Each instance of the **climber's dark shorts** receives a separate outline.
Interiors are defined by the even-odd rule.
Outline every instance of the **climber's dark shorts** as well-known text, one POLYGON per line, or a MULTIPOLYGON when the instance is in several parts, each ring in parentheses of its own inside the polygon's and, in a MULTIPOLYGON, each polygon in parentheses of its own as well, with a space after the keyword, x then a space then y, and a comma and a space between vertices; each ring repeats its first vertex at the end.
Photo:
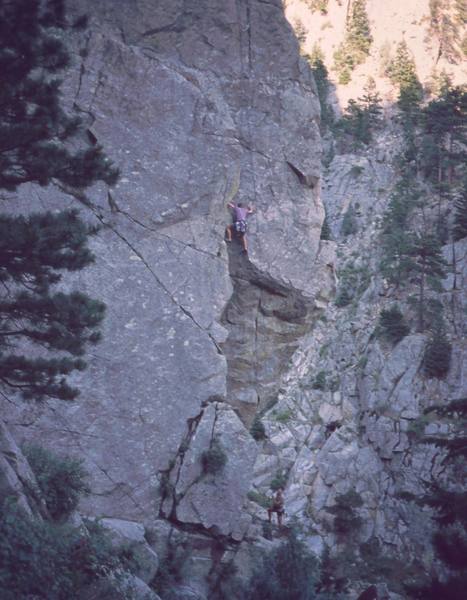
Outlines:
POLYGON ((247 222, 244 220, 234 221, 233 227, 235 231, 238 235, 245 235, 247 230, 247 222))

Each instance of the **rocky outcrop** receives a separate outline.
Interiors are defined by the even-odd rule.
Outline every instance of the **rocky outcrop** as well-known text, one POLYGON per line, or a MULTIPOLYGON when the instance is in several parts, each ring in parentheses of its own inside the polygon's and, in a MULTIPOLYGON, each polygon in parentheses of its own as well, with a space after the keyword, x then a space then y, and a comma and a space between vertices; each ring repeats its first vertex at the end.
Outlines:
MULTIPOLYGON (((338 241, 337 273, 341 281, 351 273, 354 298, 347 306, 339 307, 331 303, 324 309, 311 334, 304 337, 282 384, 277 404, 262 417, 269 438, 263 443, 254 468, 253 489, 255 499, 267 494, 272 480, 279 475, 286 484, 286 505, 289 516, 298 517, 310 543, 317 549, 324 543, 330 550, 334 576, 375 583, 386 580, 391 598, 405 597, 400 583, 433 566, 434 552, 426 540, 431 539, 432 527, 429 511, 406 500, 407 495, 422 496, 430 483, 443 472, 442 452, 434 446, 417 443, 423 433, 448 434, 449 425, 423 414, 426 408, 465 395, 465 323, 460 316, 467 298, 464 273, 465 240, 443 247, 449 270, 439 297, 444 306, 450 340, 453 346, 451 367, 446 379, 427 378, 421 366, 428 335, 413 332, 393 346, 375 335, 380 309, 404 300, 401 292, 388 285, 380 275, 378 254, 379 222, 397 177, 389 160, 393 151, 388 134, 384 132, 368 151, 355 154, 336 155, 324 176, 323 196, 334 238, 338 241), (356 229, 346 237, 341 232, 341 223, 350 203, 355 210, 356 229), (336 523, 336 514, 346 516, 336 523)), ((266 513, 257 502, 250 508, 255 515, 264 518, 266 513)))
POLYGON ((98 2, 82 0, 69 5, 72 14, 89 14, 89 28, 70 39, 75 64, 63 83, 65 105, 84 119, 87 142, 102 144, 121 172, 120 182, 110 192, 97 185, 85 195, 68 188, 43 190, 24 185, 15 201, 15 210, 32 210, 36 204, 53 209, 80 202, 83 216, 101 228, 93 243, 97 263, 66 283, 108 303, 102 342, 89 357, 89 370, 74 379, 82 397, 72 405, 49 401, 41 406, 3 403, 8 426, 20 438, 34 439, 83 458, 92 476, 92 495, 81 505, 85 514, 150 523, 160 517, 196 534, 236 541, 244 536, 250 520, 242 511, 257 449, 246 428, 256 410, 274 400, 289 359, 333 286, 332 253, 318 241, 324 213, 320 199, 320 140, 317 122, 319 109, 311 72, 299 56, 295 37, 283 14, 281 1, 238 0, 98 2), (255 206, 249 229, 250 257, 237 257, 235 243, 229 258, 223 238, 224 226, 231 220, 225 204, 240 199, 255 206), (212 477, 202 473, 202 457, 215 437, 219 438, 229 458, 222 473, 212 477))
POLYGON ((145 536, 146 532, 144 526, 139 523, 117 519, 112 519, 105 518, 97 520, 100 526, 104 528, 109 535, 113 545, 116 549, 121 548, 128 550, 136 567, 133 571, 134 575, 146 583, 150 583, 155 576, 159 568, 159 560, 158 556, 148 543, 145 536))
POLYGON ((26 514, 40 518, 49 516, 44 500, 41 495, 38 484, 29 464, 16 442, 2 420, 0 420, 0 504, 7 499, 13 500, 26 514))

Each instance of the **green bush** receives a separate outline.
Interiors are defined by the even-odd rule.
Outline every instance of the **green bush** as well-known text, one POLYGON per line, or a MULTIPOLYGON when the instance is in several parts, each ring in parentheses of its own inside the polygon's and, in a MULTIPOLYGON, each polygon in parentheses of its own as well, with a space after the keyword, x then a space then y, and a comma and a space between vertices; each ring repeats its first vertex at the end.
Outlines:
POLYGON ((280 412, 275 415, 275 420, 280 423, 284 424, 288 422, 291 418, 293 413, 290 409, 286 408, 286 409, 280 412))
POLYGON ((286 540, 279 547, 263 558, 259 567, 253 574, 248 586, 247 600, 325 600, 328 596, 318 592, 320 581, 319 564, 315 556, 310 553, 304 543, 300 541, 292 531, 286 540))
POLYGON ((339 308, 347 306, 352 302, 353 296, 348 287, 345 285, 341 287, 340 286, 337 292, 335 301, 335 305, 339 308))
POLYGON ((407 335, 410 333, 410 329, 405 321, 402 313, 397 305, 395 305, 386 310, 384 309, 380 312, 379 325, 380 334, 390 342, 396 344, 407 335))
POLYGON ((318 11, 323 15, 327 14, 327 9, 329 0, 307 0, 307 4, 312 12, 318 11))
POLYGON ((338 272, 339 283, 336 296, 335 303, 336 307, 343 307, 348 305, 353 301, 358 299, 367 289, 371 282, 371 273, 366 257, 360 266, 356 265, 352 261, 348 261, 338 272))
POLYGON ((354 208, 350 205, 344 215, 341 226, 341 234, 344 236, 352 235, 358 232, 358 226, 356 218, 356 212, 354 208))
POLYGON ((288 476, 286 471, 278 471, 273 479, 270 484, 270 488, 274 491, 276 491, 280 489, 280 488, 284 489, 287 483, 288 476))
POLYGON ((165 553, 162 557, 159 568, 154 578, 149 585, 153 589, 165 600, 178 600, 179 597, 175 588, 182 583, 186 571, 186 567, 192 553, 192 548, 188 542, 176 543, 170 540, 165 553))
POLYGON ((95 524, 89 524, 86 535, 82 530, 66 524, 60 524, 37 520, 27 516, 11 499, 6 499, 0 509, 0 595, 3 600, 16 600, 29 598, 49 600, 67 600, 77 597, 78 592, 98 579, 107 575, 119 566, 119 561, 109 540, 101 527, 95 524))
POLYGON ((266 431, 263 423, 258 415, 256 415, 250 428, 250 432, 253 438, 257 441, 261 441, 267 438, 266 431))
POLYGON ((312 388, 315 389, 323 390, 323 392, 326 388, 326 373, 324 370, 320 370, 322 371, 319 371, 314 380, 312 384, 312 388))
POLYGON ((453 234, 454 240, 458 241, 459 240, 467 236, 467 176, 465 176, 463 184, 462 195, 456 199, 455 204, 455 208, 456 210, 454 220, 453 234))
POLYGON ((356 509, 363 505, 363 501, 360 495, 352 489, 344 494, 336 495, 336 505, 325 509, 326 511, 334 515, 334 528, 335 532, 345 536, 359 529, 364 521, 356 514, 356 509))
POLYGON ((34 473, 51 517, 56 520, 65 519, 76 509, 81 495, 88 494, 90 490, 86 482, 88 475, 83 466, 83 461, 69 456, 59 457, 47 449, 36 445, 25 445, 23 451, 34 473))
POLYGON ((327 214, 325 214, 325 218, 324 218, 321 230, 320 239, 323 240, 330 240, 332 239, 332 235, 328 220, 327 214))
POLYGON ((228 458, 221 443, 218 438, 214 438, 209 449, 203 452, 201 457, 204 473, 214 475, 220 473, 223 469, 227 462, 228 458))
POLYGON ((266 509, 271 505, 271 500, 266 494, 252 490, 250 490, 247 494, 248 499, 253 502, 254 502, 263 508, 266 509))
POLYGON ((430 378, 443 378, 449 371, 451 360, 452 347, 444 333, 438 331, 433 333, 431 338, 426 345, 422 361, 424 373, 430 378))

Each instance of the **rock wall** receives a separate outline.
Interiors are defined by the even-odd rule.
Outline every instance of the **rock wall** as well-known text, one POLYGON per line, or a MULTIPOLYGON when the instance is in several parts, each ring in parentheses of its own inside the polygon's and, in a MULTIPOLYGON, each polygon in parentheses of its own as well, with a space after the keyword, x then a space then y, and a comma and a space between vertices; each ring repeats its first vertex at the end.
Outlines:
MULTIPOLYGON (((407 500, 407 495, 424 496, 427 486, 443 472, 443 453, 438 447, 417 443, 423 434, 448 434, 450 424, 423 416, 426 408, 465 396, 467 388, 466 379, 465 305, 467 300, 465 273, 466 239, 446 245, 443 250, 448 267, 439 298, 444 307, 449 338, 453 348, 451 367, 445 379, 427 378, 422 370, 422 358, 429 334, 412 333, 393 347, 375 335, 381 309, 405 300, 404 293, 385 281, 380 272, 378 249, 381 219, 397 179, 397 170, 391 160, 403 141, 388 123, 369 148, 353 154, 336 154, 323 176, 322 195, 337 248, 336 268, 339 281, 352 274, 353 301, 341 308, 330 302, 318 319, 312 333, 303 338, 280 390, 278 403, 262 417, 268 436, 254 466, 253 490, 257 496, 266 492, 278 474, 286 480, 286 504, 289 516, 298 518, 312 548, 318 551, 325 546, 330 549, 333 577, 373 583, 389 582, 391 598, 406 598, 401 583, 412 580, 423 571, 430 572, 436 562, 433 548, 427 541, 431 539, 433 523, 429 510, 407 500), (342 235, 341 225, 349 204, 355 209, 356 230, 349 236, 342 235), (344 508, 347 531, 340 531, 334 518, 339 505, 344 508), (350 492, 358 494, 353 498, 341 499, 350 492)), ((250 502, 251 513, 264 520, 266 513, 258 502, 250 502)), ((355 594, 365 589, 356 585, 355 594)), ((406 309, 406 318, 410 321, 411 313, 406 309)))
POLYGON ((332 288, 332 252, 318 241, 324 212, 320 199, 320 138, 317 123, 319 108, 310 71, 299 55, 294 35, 284 16, 280 0, 183 0, 81 1, 69 3, 71 13, 90 15, 89 29, 70 38, 74 63, 63 84, 65 105, 83 118, 90 142, 102 144, 121 172, 120 182, 109 192, 97 185, 86 194, 24 185, 10 210, 24 211, 81 204, 83 216, 102 228, 92 243, 97 262, 68 283, 108 303, 103 341, 89 357, 89 369, 72 381, 82 390, 79 400, 71 405, 50 401, 40 405, 4 402, 2 410, 9 427, 19 440, 30 439, 84 458, 92 477, 92 494, 80 508, 87 514, 152 523, 162 517, 180 527, 239 541, 249 527, 242 511, 258 447, 246 430, 257 408, 273 400, 298 339, 312 327, 315 313, 332 288), (234 243, 229 256, 222 236, 230 217, 226 205, 231 199, 251 203, 257 211, 249 220, 250 257, 240 256, 234 243), (213 476, 202 472, 201 456, 219 438, 229 457, 224 472, 213 476))
MULTIPOLYGON (((33 440, 82 457, 92 476, 92 495, 80 506, 83 514, 105 516, 108 527, 129 529, 142 540, 141 522, 155 534, 154 546, 161 557, 169 544, 191 547, 189 580, 200 595, 212 585, 214 569, 233 561, 246 578, 256 557, 275 545, 263 537, 264 500, 274 482, 286 487, 287 519, 298 517, 307 545, 318 554, 330 547, 334 576, 370 583, 392 580, 391 598, 400 598, 397 582, 410 575, 414 556, 419 568, 431 569, 430 522, 425 511, 401 499, 404 492, 422 494, 424 484, 439 472, 441 456, 436 449, 416 445, 417 419, 428 405, 465 393, 466 240, 443 249, 452 267, 440 297, 447 310, 454 355, 447 380, 426 380, 419 371, 425 337, 414 333, 391 349, 373 335, 380 310, 398 297, 378 273, 379 223, 397 176, 392 161, 402 142, 396 126, 387 122, 368 151, 328 155, 328 165, 321 182, 319 112, 314 83, 278 0, 103 0, 70 2, 70 11, 91 16, 88 30, 71 38, 75 64, 64 82, 64 100, 87 124, 87 140, 102 143, 123 174, 111 193, 97 185, 87 193, 25 186, 10 205, 12 212, 81 204, 83 216, 102 228, 93 243, 97 263, 68 283, 108 303, 103 341, 90 356, 89 370, 74 379, 82 395, 73 405, 50 401, 40 406, 1 399, 5 423, 18 441, 33 440), (233 200, 248 202, 257 209, 249 222, 250 256, 241 254, 238 242, 227 246, 222 237, 230 216, 225 204, 233 200), (351 270, 358 292, 354 303, 342 309, 331 303, 336 281, 351 270), (345 536, 335 530, 334 508, 347 492, 355 492, 362 504, 348 496, 355 528, 345 536), (219 446, 228 460, 223 469, 206 473, 202 456, 219 446), (356 208, 357 232, 347 237, 340 230, 349 204, 356 208), (255 415, 261 415, 268 439, 255 442, 248 430, 255 415), (324 213, 322 196, 335 242, 319 240, 324 213)), ((24 483, 17 464, 21 454, 7 430, 0 432, 2 474, 0 490, 22 494, 24 483)), ((354 75, 361 85, 375 64, 375 53, 354 75)), ((302 15, 306 3, 290 0, 289 15, 302 15)), ((331 10, 342 13, 346 3, 329 2, 331 10)), ((429 422, 425 431, 434 433, 444 426, 429 422)), ((322 37, 324 20, 313 13, 322 37)), ((373 23, 377 2, 369 1, 373 23)), ((355 584, 353 596, 362 591, 363 582, 355 584)))

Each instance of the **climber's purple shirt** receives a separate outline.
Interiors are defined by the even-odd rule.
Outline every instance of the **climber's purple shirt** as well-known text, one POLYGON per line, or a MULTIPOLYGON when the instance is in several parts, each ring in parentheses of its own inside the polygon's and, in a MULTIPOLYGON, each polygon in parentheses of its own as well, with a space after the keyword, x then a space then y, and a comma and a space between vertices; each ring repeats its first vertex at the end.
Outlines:
POLYGON ((234 210, 235 220, 238 221, 242 221, 246 220, 248 213, 248 208, 244 207, 235 206, 234 210))

